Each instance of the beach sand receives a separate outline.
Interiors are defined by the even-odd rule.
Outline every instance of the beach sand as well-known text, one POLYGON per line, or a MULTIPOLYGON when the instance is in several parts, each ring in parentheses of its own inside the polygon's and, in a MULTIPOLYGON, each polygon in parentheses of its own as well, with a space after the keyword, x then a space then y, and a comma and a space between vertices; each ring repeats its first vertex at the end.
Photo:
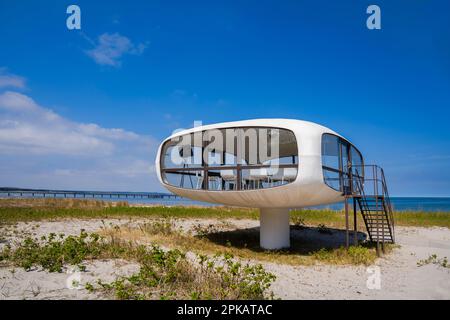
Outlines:
MULTIPOLYGON (((262 262, 263 266, 278 277, 271 287, 275 297, 283 299, 450 299, 450 269, 437 264, 429 264, 419 267, 417 262, 435 253, 439 258, 450 257, 450 229, 444 228, 396 227, 396 241, 400 246, 391 253, 379 259, 369 269, 365 266, 341 266, 329 265, 295 266, 274 263, 262 262), (374 279, 379 271, 379 283, 374 279)), ((106 298, 96 293, 90 293, 83 287, 86 282, 94 283, 99 279, 110 282, 120 275, 129 275, 139 269, 137 264, 121 260, 96 260, 86 263, 86 272, 77 273, 73 268, 68 267, 65 273, 51 273, 38 269, 27 272, 20 268, 4 267, 0 268, 0 299, 101 299, 106 298), (80 284, 77 289, 72 280, 80 284)), ((2 239, 0 248, 8 243, 13 244, 27 236, 40 237, 51 232, 78 235, 81 229, 91 232, 116 225, 133 227, 147 220, 139 219, 89 219, 85 220, 67 220, 28 222, 20 222, 14 225, 2 226, 2 239)), ((326 241, 342 240, 342 233, 327 235, 297 229, 293 236, 302 237, 317 237, 317 241, 326 241)), ((218 223, 213 219, 181 219, 176 221, 177 226, 187 230, 198 224, 206 225, 218 223)), ((240 220, 230 219, 225 221, 230 228, 258 228, 259 221, 244 219, 240 220)))

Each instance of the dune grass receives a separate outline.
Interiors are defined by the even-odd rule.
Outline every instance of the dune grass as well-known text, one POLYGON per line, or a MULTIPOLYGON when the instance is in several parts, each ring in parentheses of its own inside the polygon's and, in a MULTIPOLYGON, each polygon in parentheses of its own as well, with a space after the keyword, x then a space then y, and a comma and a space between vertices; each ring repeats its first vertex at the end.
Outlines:
MULTIPOLYGON (((308 265, 317 263, 334 264, 372 264, 376 258, 375 246, 367 243, 345 250, 342 240, 345 226, 345 216, 342 211, 324 210, 299 210, 291 211, 291 234, 309 232, 312 238, 291 236, 291 248, 285 250, 269 251, 261 249, 259 245, 259 228, 225 230, 208 230, 200 227, 191 234, 183 232, 175 232, 168 222, 175 219, 204 218, 217 219, 217 225, 230 218, 239 219, 259 219, 258 209, 219 207, 184 207, 180 206, 166 207, 161 206, 141 207, 131 207, 126 203, 115 203, 87 200, 74 200, 44 199, 39 201, 26 200, 22 203, 18 201, 0 200, 0 223, 14 223, 20 221, 72 219, 150 218, 148 223, 143 222, 144 227, 136 229, 116 228, 110 230, 108 236, 126 241, 141 241, 203 254, 214 254, 218 253, 231 254, 239 258, 297 265, 308 265), (324 238, 330 237, 329 245, 315 241, 314 235, 324 238), (338 242, 332 237, 340 234, 338 242)), ((408 213, 407 219, 397 219, 403 225, 442 226, 450 227, 450 213, 421 213, 408 213), (433 219, 427 220, 428 215, 433 219)), ((358 216, 358 230, 365 231, 362 219, 358 216)), ((354 225, 351 216, 349 222, 350 228, 354 225)), ((391 250, 392 246, 387 246, 387 251, 391 250)))
MULTIPOLYGON (((176 206, 168 207, 162 206, 140 207, 129 206, 127 202, 109 202, 98 200, 64 199, 0 199, 0 223, 71 218, 80 218, 84 219, 93 218, 126 218, 130 217, 149 218, 214 218, 223 219, 227 218, 244 219, 259 219, 258 209, 222 207, 192 207, 176 206)), ((445 227, 450 228, 450 212, 396 211, 394 215, 395 223, 402 226, 445 227)), ((327 210, 328 209, 316 210, 303 209, 291 211, 291 222, 309 225, 315 225, 324 224, 330 227, 345 228, 345 216, 343 211, 327 210)), ((360 215, 357 215, 358 227, 361 231, 364 226, 360 215)), ((352 215, 350 215, 350 226, 353 226, 352 215)))
POLYGON ((244 218, 257 219, 259 215, 256 209, 218 207, 192 207, 174 206, 170 207, 162 206, 151 206, 149 207, 137 206, 130 207, 127 202, 110 202, 98 200, 68 199, 0 199, 0 221, 8 222, 25 221, 45 220, 67 218, 125 218, 129 217, 154 218, 176 217, 181 218, 244 218))
POLYGON ((255 265, 243 264, 235 260, 233 256, 227 255, 210 257, 198 255, 196 259, 188 259, 186 253, 176 249, 164 250, 157 245, 146 246, 126 241, 119 241, 115 238, 106 239, 95 233, 89 234, 81 230, 80 236, 70 236, 51 234, 47 237, 39 239, 28 238, 14 248, 7 247, 0 251, 0 264, 17 266, 29 270, 36 268, 61 273, 67 265, 78 265, 78 269, 82 272, 86 271, 85 262, 90 260, 122 258, 136 262, 141 266, 138 272, 126 277, 119 277, 111 283, 105 283, 99 280, 96 285, 88 283, 84 286, 89 292, 99 291, 118 299, 129 300, 160 299, 263 299, 272 295, 268 292, 271 283, 276 279, 274 275, 265 271, 262 265, 255 265))
MULTIPOLYGON (((450 212, 436 212, 414 211, 395 211, 394 216, 395 226, 409 226, 432 227, 445 227, 450 228, 450 212)), ((322 223, 326 224, 327 226, 339 228, 345 228, 345 215, 344 211, 322 210, 299 210, 291 212, 291 220, 295 221, 295 219, 302 218, 307 225, 318 225, 322 223)), ((365 228, 363 220, 359 212, 357 216, 358 229, 362 230, 365 228)), ((349 220, 349 224, 352 229, 353 226, 353 213, 350 211, 349 220)))
MULTIPOLYGON (((189 252, 199 256, 212 257, 216 256, 235 257, 240 261, 247 260, 293 265, 372 265, 377 258, 375 244, 362 242, 358 245, 345 249, 345 215, 343 211, 325 210, 291 210, 291 248, 271 251, 260 248, 259 241, 259 229, 255 227, 244 229, 235 226, 233 221, 225 219, 259 219, 258 209, 219 207, 191 207, 175 206, 171 207, 157 206, 145 207, 141 206, 131 207, 125 202, 115 203, 92 200, 59 199, 23 200, 0 199, 0 232, 2 224, 14 224, 20 221, 27 221, 78 219, 148 218, 148 220, 138 220, 138 225, 128 225, 112 227, 106 227, 98 232, 109 241, 93 247, 92 251, 84 250, 86 257, 74 256, 70 263, 78 263, 87 259, 120 257, 136 261, 135 250, 144 246, 154 246, 177 252, 189 252), (200 219, 204 218, 217 219, 217 223, 206 225, 198 224, 188 230, 176 229, 174 222, 178 219, 191 219, 200 219)), ((205 287, 205 283, 214 283, 219 286, 228 274, 219 275, 221 268, 205 275, 206 281, 202 277, 192 276, 197 272, 195 268, 186 264, 171 270, 161 269, 161 279, 165 280, 167 271, 178 270, 181 278, 190 280, 159 288, 160 298, 195 298, 202 299, 216 296, 224 292, 211 287, 205 287), (175 285, 177 294, 171 297, 175 285)), ((53 242, 46 247, 36 242, 25 243, 25 250, 2 252, 3 256, 0 260, 8 261, 28 267, 37 263, 60 271, 67 258, 64 250, 72 248, 74 241, 69 237, 70 241, 58 240, 62 244, 55 247, 53 242), (64 259, 60 260, 62 251, 64 259)), ((154 287, 145 285, 155 272, 144 264, 144 269, 128 278, 119 279, 109 284, 100 284, 95 288, 113 294, 118 298, 127 299, 156 298, 152 295, 154 287)), ((396 225, 408 226, 439 227, 450 227, 450 212, 395 212, 396 225)), ((236 290, 227 294, 225 298, 262 298, 265 290, 272 279, 263 269, 264 283, 254 291, 246 291, 247 287, 239 289, 240 277, 236 282, 236 290)), ((359 213, 357 217, 360 242, 364 237, 365 227, 359 213)), ((386 253, 391 252, 397 245, 386 244, 385 249, 386 253)), ((353 227, 353 215, 349 216, 349 227, 353 227)), ((88 244, 80 243, 88 248, 88 244)))
MULTIPOLYGON (((241 259, 270 262, 279 264, 298 265, 312 265, 317 263, 339 265, 368 265, 373 264, 377 257, 375 245, 367 242, 361 243, 357 246, 351 246, 349 250, 345 249, 342 237, 336 237, 338 233, 342 235, 343 230, 327 228, 329 235, 319 235, 320 228, 304 227, 303 231, 311 233, 310 237, 297 238, 296 233, 301 232, 293 226, 291 232, 291 247, 279 250, 265 250, 260 247, 259 238, 259 232, 258 228, 240 229, 223 222, 219 222, 214 225, 197 225, 189 230, 177 229, 173 220, 167 218, 154 220, 141 224, 137 227, 117 226, 105 229, 100 232, 105 238, 142 243, 154 243, 166 247, 208 255, 220 254, 227 255, 232 255, 241 259), (317 241, 317 237, 330 237, 327 241, 317 241)), ((389 253, 395 246, 386 243, 384 252, 389 253)))

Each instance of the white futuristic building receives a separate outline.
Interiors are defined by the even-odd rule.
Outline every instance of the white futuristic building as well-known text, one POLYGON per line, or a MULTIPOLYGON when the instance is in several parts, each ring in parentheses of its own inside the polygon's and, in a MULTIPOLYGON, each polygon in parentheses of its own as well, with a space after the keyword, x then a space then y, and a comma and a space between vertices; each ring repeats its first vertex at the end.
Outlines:
POLYGON ((270 249, 289 247, 289 209, 338 202, 343 200, 351 182, 351 176, 365 174, 350 168, 363 168, 363 157, 356 147, 336 132, 318 124, 305 121, 286 119, 258 119, 201 126, 179 132, 165 139, 159 148, 156 160, 157 173, 160 181, 170 191, 181 196, 204 202, 218 203, 231 206, 252 207, 260 208, 260 243, 263 248, 270 249))

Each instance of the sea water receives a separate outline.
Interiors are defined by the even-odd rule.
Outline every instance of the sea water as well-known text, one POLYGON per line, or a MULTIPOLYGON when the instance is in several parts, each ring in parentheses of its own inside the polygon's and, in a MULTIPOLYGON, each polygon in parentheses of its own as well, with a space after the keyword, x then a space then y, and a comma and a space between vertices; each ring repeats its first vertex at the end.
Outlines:
MULTIPOLYGON (((443 211, 450 212, 450 197, 391 197, 391 202, 395 211, 417 211, 434 212, 443 211)), ((197 201, 179 197, 175 198, 152 199, 140 198, 107 198, 95 197, 96 200, 113 201, 126 201, 131 204, 154 205, 175 206, 179 205, 186 206, 220 206, 220 204, 216 204, 197 201)), ((342 210, 344 205, 342 201, 339 203, 310 207, 308 208, 317 209, 321 209, 342 210)), ((56 195, 56 198, 65 198, 60 195, 56 195)), ((93 198, 87 197, 84 199, 88 200, 93 198)), ((15 198, 13 195, 8 198, 15 198)))

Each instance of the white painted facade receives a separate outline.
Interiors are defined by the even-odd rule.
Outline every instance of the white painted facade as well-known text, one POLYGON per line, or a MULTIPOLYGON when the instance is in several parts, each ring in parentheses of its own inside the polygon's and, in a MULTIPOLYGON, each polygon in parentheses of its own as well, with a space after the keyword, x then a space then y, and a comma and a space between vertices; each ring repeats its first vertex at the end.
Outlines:
POLYGON ((232 206, 267 208, 295 208, 339 202, 343 200, 342 192, 336 191, 325 184, 323 176, 321 153, 321 142, 323 133, 329 133, 344 138, 332 130, 318 124, 306 121, 287 119, 256 119, 201 126, 179 132, 165 139, 159 148, 155 164, 158 177, 161 183, 170 191, 181 196, 200 201, 222 204, 232 206), (170 185, 164 182, 161 175, 161 152, 163 144, 167 141, 183 135, 200 131, 215 129, 231 128, 234 127, 270 127, 290 130, 295 134, 298 152, 298 173, 294 182, 280 186, 254 190, 224 191, 185 189, 170 185))
MULTIPOLYGON (((347 140, 332 130, 318 124, 306 121, 287 119, 258 119, 252 120, 240 121, 201 126, 179 132, 165 139, 159 148, 156 160, 156 169, 160 182, 170 191, 183 197, 205 202, 216 203, 232 206, 260 208, 260 246, 266 249, 279 249, 289 247, 290 243, 289 209, 309 206, 329 204, 345 200, 342 192, 329 186, 324 179, 324 172, 322 164, 322 139, 324 134, 333 135, 351 145, 347 140), (252 127, 280 129, 286 129, 294 134, 297 145, 297 155, 298 163, 282 172, 289 172, 293 178, 292 171, 297 172, 296 179, 286 184, 264 188, 236 190, 205 190, 198 188, 183 188, 166 183, 162 177, 161 166, 162 149, 165 143, 173 139, 188 134, 210 130, 232 128, 252 128, 252 127)), ((233 172, 225 167, 220 170, 222 179, 227 179, 226 173, 233 172)))

